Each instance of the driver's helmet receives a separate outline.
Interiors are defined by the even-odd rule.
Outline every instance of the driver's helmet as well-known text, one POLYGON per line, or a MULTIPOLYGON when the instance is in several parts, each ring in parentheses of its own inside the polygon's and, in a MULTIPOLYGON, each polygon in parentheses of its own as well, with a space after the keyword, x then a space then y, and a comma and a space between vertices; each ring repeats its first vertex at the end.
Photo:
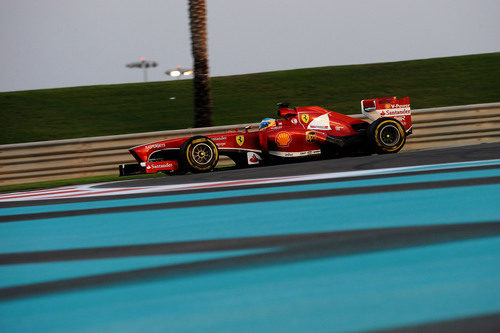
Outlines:
POLYGON ((262 120, 259 127, 259 130, 263 130, 271 127, 276 126, 276 120, 272 118, 266 118, 262 120))

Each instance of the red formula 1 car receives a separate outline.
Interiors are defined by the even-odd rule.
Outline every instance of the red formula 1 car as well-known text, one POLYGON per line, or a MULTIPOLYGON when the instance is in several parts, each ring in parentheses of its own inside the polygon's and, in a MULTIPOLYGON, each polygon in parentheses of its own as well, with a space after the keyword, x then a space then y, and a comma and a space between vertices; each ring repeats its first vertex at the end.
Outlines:
POLYGON ((258 131, 249 131, 248 126, 243 132, 237 131, 211 135, 180 138, 160 141, 134 147, 129 150, 138 163, 119 166, 121 176, 145 173, 165 172, 169 173, 182 172, 202 172, 214 170, 221 154, 227 156, 235 162, 237 167, 243 167, 262 164, 272 161, 281 161, 318 156, 325 158, 345 154, 397 153, 404 145, 407 137, 412 131, 411 110, 408 96, 399 100, 395 97, 361 100, 361 112, 370 119, 371 123, 315 106, 290 108, 287 104, 278 103, 278 119, 266 118, 262 121, 258 131))

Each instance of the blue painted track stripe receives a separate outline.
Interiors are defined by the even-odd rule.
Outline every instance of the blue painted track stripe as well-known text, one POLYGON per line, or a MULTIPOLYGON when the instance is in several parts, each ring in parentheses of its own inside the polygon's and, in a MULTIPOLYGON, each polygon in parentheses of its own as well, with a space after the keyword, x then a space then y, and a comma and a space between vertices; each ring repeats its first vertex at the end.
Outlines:
POLYGON ((201 331, 224 332, 325 332, 373 330, 496 312, 500 311, 500 237, 490 238, 342 257, 336 257, 290 264, 204 274, 171 280, 146 280, 131 284, 84 290, 0 303, 0 327, 19 332, 46 331, 126 331, 197 332, 201 331))
POLYGON ((65 217, 54 219, 28 221, 0 224, 0 252, 4 253, 136 244, 236 237, 244 237, 291 233, 349 230, 398 226, 447 224, 498 221, 498 205, 500 184, 488 185, 409 191, 292 200, 285 202, 280 201, 147 211, 65 217))
POLYGON ((475 161, 463 162, 449 163, 429 165, 417 166, 397 168, 395 169, 402 169, 399 171, 394 172, 401 172, 401 170, 408 171, 418 171, 437 170, 457 168, 467 167, 482 166, 492 165, 496 165, 500 164, 500 159, 494 159, 490 160, 475 161))
MULTIPOLYGON (((183 275, 157 275, 139 279, 122 279, 123 274, 109 285, 94 284, 85 289, 55 289, 41 296, 34 292, 28 297, 0 301, 0 332, 96 331, 221 332, 269 331, 304 332, 358 331, 380 329, 500 312, 500 236, 480 238, 380 251, 360 248, 365 253, 308 258, 283 263, 271 261, 262 266, 242 265, 237 269, 216 269, 194 270, 183 275)), ((469 186, 388 192, 266 202, 76 216, 0 224, 0 253, 66 249, 271 235, 393 227, 439 225, 499 221, 500 184, 469 186)), ((251 254, 255 251, 233 251, 229 252, 168 255, 13 265, 0 266, 0 287, 111 272, 125 273, 131 270, 241 254, 251 254)), ((429 175, 420 175, 280 187, 205 193, 210 199, 215 195, 247 195, 271 193, 278 198, 283 191, 309 191, 325 185, 343 188, 444 180, 490 177, 499 174, 497 169, 463 172, 458 171, 429 175)), ((196 200, 201 193, 182 195, 155 197, 155 199, 196 200)), ((141 199, 112 200, 105 203, 148 204, 141 199)), ((72 210, 75 206, 51 205, 53 209, 72 210)))

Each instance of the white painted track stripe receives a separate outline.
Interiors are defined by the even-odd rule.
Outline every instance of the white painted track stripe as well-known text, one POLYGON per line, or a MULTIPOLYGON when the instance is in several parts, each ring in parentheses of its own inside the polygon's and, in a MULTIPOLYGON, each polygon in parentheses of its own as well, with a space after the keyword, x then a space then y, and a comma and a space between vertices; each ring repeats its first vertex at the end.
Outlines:
POLYGON ((45 196, 49 196, 63 193, 67 194, 81 191, 82 190, 76 188, 72 189, 58 188, 58 189, 48 192, 30 192, 32 191, 26 192, 18 193, 14 195, 9 194, 7 195, 0 195, 0 200, 6 198, 17 198, 30 197, 45 196))
POLYGON ((104 184, 88 184, 74 187, 58 188, 44 191, 20 192, 0 195, 0 202, 56 199, 82 197, 92 197, 144 193, 177 191, 199 189, 205 189, 227 187, 234 187, 246 185, 274 184, 292 181, 304 181, 328 179, 339 179, 349 177, 356 177, 372 175, 376 175, 391 174, 403 172, 414 172, 428 170, 436 170, 451 169, 487 165, 500 165, 500 160, 483 160, 477 161, 463 162, 402 167, 339 172, 305 175, 251 179, 245 179, 221 182, 214 182, 194 183, 175 185, 162 185, 132 188, 128 187, 120 188, 95 188, 95 186, 104 184))
POLYGON ((61 188, 56 188, 37 190, 30 191, 14 192, 4 194, 0 194, 0 198, 6 197, 23 196, 27 194, 27 193, 34 194, 40 193, 41 194, 48 194, 51 192, 63 190, 72 190, 77 188, 75 187, 59 187, 61 188))

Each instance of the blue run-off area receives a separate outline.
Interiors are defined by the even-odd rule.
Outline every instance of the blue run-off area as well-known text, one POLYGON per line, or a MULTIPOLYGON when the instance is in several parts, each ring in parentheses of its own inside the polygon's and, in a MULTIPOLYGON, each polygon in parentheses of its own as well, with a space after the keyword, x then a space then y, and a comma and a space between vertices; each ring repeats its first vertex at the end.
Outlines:
POLYGON ((83 215, 0 223, 0 255, 29 252, 97 248, 101 251, 115 246, 142 246, 207 240, 224 242, 239 238, 338 232, 338 238, 350 231, 354 236, 342 244, 334 235, 321 244, 309 243, 296 246, 284 243, 242 248, 213 249, 164 254, 141 254, 94 259, 46 261, 0 265, 0 332, 113 331, 121 332, 212 331, 217 332, 252 331, 320 332, 374 330, 464 318, 500 312, 500 232, 481 233, 473 227, 495 226, 500 220, 500 184, 495 182, 475 184, 474 180, 500 176, 500 168, 443 171, 436 166, 434 173, 296 185, 159 196, 144 198, 72 203, 1 209, 2 216, 56 212, 70 212, 82 209, 106 208, 239 197, 297 192, 308 193, 319 190, 364 188, 408 184, 404 190, 293 199, 113 213, 83 215), (412 189, 412 184, 442 181, 471 180, 471 185, 412 189), (400 234, 388 236, 381 242, 369 236, 396 227, 400 234), (412 228, 441 227, 441 233, 429 236, 412 228), (458 237, 450 232, 455 225, 467 225, 467 230, 458 237))

